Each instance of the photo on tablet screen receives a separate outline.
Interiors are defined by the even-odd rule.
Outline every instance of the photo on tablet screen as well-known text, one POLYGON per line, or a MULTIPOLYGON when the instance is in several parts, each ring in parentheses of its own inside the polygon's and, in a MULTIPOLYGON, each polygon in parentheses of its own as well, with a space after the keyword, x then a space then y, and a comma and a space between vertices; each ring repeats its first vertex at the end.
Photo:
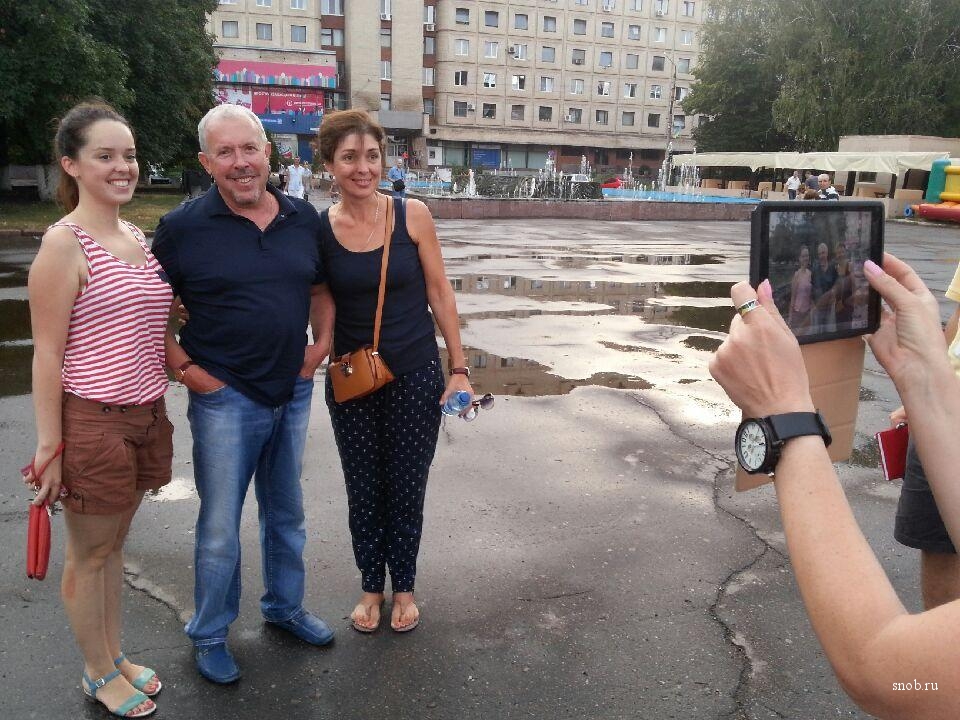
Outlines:
POLYGON ((883 205, 873 202, 829 202, 793 201, 760 204, 755 214, 751 252, 751 280, 754 286, 767 277, 771 283, 775 302, 781 314, 801 343, 816 342, 874 332, 879 325, 879 296, 870 288, 863 271, 864 260, 882 261, 883 205))

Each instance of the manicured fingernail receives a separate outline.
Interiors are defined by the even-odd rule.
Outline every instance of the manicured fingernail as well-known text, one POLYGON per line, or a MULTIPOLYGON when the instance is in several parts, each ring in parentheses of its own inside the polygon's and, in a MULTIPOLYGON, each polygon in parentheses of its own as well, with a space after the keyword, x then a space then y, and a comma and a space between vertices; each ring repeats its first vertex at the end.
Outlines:
POLYGON ((769 279, 764 279, 758 287, 758 294, 762 296, 765 299, 771 299, 773 295, 772 288, 769 279))
POLYGON ((884 273, 883 269, 873 261, 868 259, 864 263, 864 270, 871 275, 877 277, 882 276, 884 273))

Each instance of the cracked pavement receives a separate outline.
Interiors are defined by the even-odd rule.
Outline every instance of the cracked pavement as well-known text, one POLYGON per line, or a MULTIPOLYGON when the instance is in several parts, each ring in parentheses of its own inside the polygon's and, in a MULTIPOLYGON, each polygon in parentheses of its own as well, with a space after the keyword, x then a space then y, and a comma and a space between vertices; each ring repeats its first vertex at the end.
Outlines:
MULTIPOLYGON (((544 223, 494 220, 438 222, 451 279, 458 280, 465 343, 491 360, 480 384, 497 395, 496 407, 473 423, 445 422, 429 484, 417 595, 423 616, 421 627, 404 637, 383 629, 369 637, 352 632, 346 619, 358 596, 359 579, 351 554, 342 481, 318 375, 303 478, 307 512, 307 606, 333 624, 338 636, 331 648, 313 649, 261 622, 256 504, 251 492, 243 518, 244 593, 229 640, 244 673, 237 686, 218 687, 199 679, 181 626, 192 610, 193 523, 196 515, 184 390, 174 385, 167 396, 176 431, 175 480, 160 498, 144 502, 128 542, 124 619, 126 653, 156 668, 164 683, 157 717, 214 720, 281 714, 287 718, 553 718, 720 719, 866 717, 841 692, 808 624, 790 570, 771 486, 739 495, 732 490, 732 435, 739 417, 705 370, 710 348, 724 335, 716 320, 732 313, 720 290, 747 274, 748 223, 544 223), (608 283, 660 283, 650 304, 627 296, 608 283), (679 254, 709 261, 658 265, 648 259, 679 254), (525 291, 510 294, 509 277, 549 284, 525 291), (596 283, 595 289, 568 287, 578 277, 596 283), (694 289, 715 286, 704 300, 694 289)), ((23 574, 24 494, 14 472, 34 448, 30 396, 13 394, 0 398, 1 455, 9 480, 0 487, 0 536, 7 550, 0 559, 0 718, 102 718, 102 709, 82 703, 79 685, 81 663, 58 598, 63 526, 55 521, 51 573, 41 584, 23 574)), ((898 403, 894 389, 868 353, 855 445, 866 462, 838 466, 842 480, 865 533, 908 608, 919 609, 918 556, 890 537, 898 488, 886 485, 871 462, 870 437, 898 403)), ((914 265, 941 297, 960 256, 960 228, 888 223, 887 247, 914 265)), ((28 263, 30 253, 0 246, 0 262, 28 263)), ((15 288, 5 287, 0 300, 23 299, 15 288)))

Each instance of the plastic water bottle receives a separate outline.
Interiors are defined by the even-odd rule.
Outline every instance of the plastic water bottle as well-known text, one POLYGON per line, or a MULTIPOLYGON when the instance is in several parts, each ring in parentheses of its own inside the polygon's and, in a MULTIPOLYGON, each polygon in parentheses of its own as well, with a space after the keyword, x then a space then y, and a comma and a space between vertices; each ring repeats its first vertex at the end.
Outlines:
POLYGON ((456 416, 470 405, 472 398, 471 394, 467 391, 459 391, 449 396, 447 400, 442 407, 442 412, 447 415, 452 416, 456 416))

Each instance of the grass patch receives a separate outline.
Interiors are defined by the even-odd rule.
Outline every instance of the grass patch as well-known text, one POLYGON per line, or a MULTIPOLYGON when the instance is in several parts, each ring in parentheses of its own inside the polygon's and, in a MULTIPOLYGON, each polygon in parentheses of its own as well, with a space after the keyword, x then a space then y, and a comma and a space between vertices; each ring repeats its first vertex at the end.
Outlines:
MULTIPOLYGON (((11 200, 4 199, 3 209, 0 213, 0 229, 13 230, 41 230, 60 219, 65 214, 63 208, 54 202, 11 200)), ((177 193, 137 193, 129 203, 121 207, 121 217, 137 225, 147 233, 154 230, 161 216, 173 209, 182 201, 182 194, 177 193)))

